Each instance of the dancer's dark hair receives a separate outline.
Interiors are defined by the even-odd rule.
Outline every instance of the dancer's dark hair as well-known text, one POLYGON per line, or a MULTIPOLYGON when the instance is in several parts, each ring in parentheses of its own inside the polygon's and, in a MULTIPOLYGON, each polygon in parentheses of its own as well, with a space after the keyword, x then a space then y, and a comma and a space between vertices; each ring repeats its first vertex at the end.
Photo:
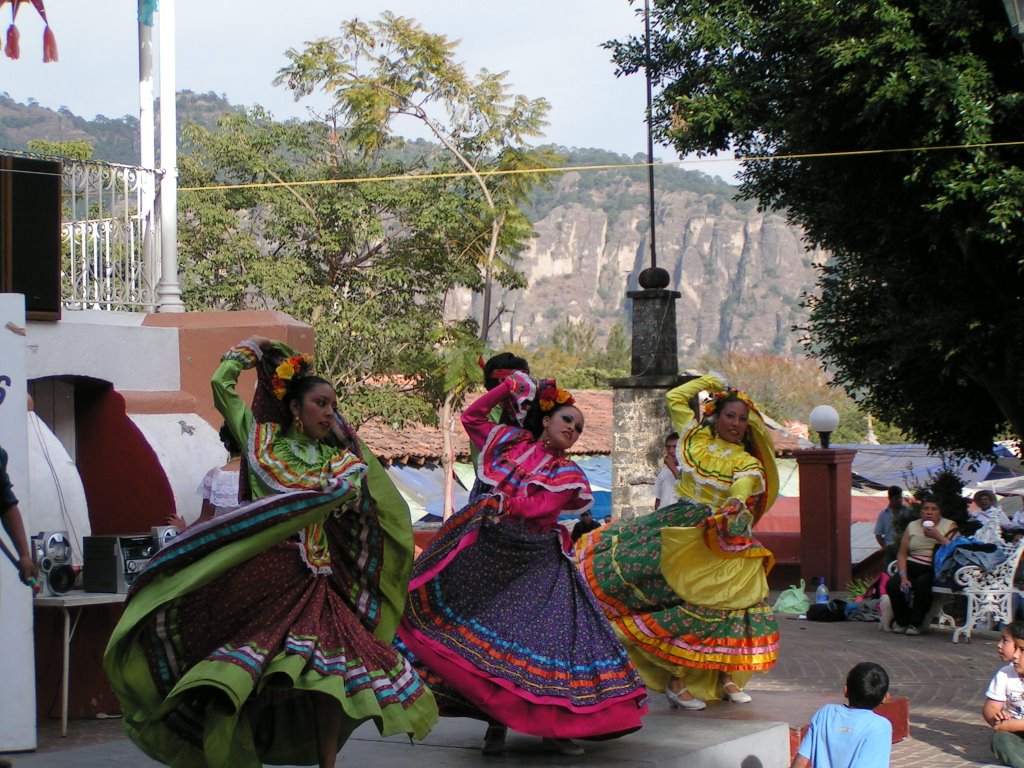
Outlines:
POLYGON ((495 372, 504 372, 518 370, 530 374, 529 363, 523 358, 508 352, 504 352, 495 355, 486 361, 483 367, 485 389, 492 390, 504 379, 506 375, 494 376, 495 372))

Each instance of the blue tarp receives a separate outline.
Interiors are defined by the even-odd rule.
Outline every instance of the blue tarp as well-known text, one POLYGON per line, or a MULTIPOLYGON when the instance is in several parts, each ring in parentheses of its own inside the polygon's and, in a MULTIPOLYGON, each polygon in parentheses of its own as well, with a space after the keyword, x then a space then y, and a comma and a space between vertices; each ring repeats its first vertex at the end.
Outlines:
MULTIPOLYGON (((600 520, 611 516, 611 458, 607 456, 587 456, 573 458, 585 473, 591 486, 594 498, 592 513, 593 519, 600 520)), ((560 520, 577 519, 578 515, 574 512, 561 515, 560 520)))
MULTIPOLYGON (((443 510, 444 482, 443 472, 440 467, 434 464, 426 464, 420 467, 412 467, 405 465, 392 465, 386 469, 398 489, 410 504, 410 511, 413 521, 418 521, 426 515, 434 515, 439 518, 443 510)), ((454 492, 454 509, 461 509, 468 502, 468 492, 457 483, 454 492)))
MULTIPOLYGON (((854 445, 834 445, 835 448, 848 448, 856 450, 852 467, 853 474, 877 487, 896 485, 905 488, 927 486, 931 475, 943 468, 943 460, 941 456, 929 453, 928 447, 920 444, 898 445, 878 445, 858 444, 854 445)), ((987 478, 995 465, 984 460, 973 466, 966 459, 953 465, 966 487, 975 485, 987 478)))
MULTIPOLYGON (((393 465, 386 470, 410 505, 411 516, 414 522, 439 521, 443 508, 443 472, 437 464, 426 464, 422 466, 393 465)), ((609 456, 588 456, 576 458, 576 462, 586 474, 594 496, 593 517, 598 520, 611 516, 611 461, 609 456)), ((458 484, 455 489, 454 510, 460 510, 468 501, 468 491, 458 484)), ((579 515, 573 513, 560 516, 563 519, 575 519, 579 515)))

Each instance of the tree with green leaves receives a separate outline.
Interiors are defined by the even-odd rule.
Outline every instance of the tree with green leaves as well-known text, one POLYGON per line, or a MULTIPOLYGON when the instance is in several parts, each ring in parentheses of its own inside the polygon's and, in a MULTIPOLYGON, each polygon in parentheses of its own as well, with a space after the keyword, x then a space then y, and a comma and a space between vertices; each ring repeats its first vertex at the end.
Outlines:
POLYGON ((859 396, 863 407, 932 447, 977 454, 990 452, 994 438, 1007 424, 1019 439, 1024 433, 1024 157, 1020 129, 1024 122, 1024 56, 998 0, 869 0, 853 3, 743 0, 656 2, 652 12, 652 58, 647 59, 642 38, 609 43, 621 73, 647 69, 660 90, 651 117, 656 135, 682 152, 730 152, 744 160, 740 194, 767 209, 780 209, 805 231, 808 242, 832 253, 820 276, 817 295, 808 298, 807 349, 829 367, 836 383, 859 396))
POLYGON ((475 336, 476 325, 470 321, 444 322, 444 307, 449 291, 478 284, 477 262, 466 254, 463 200, 443 179, 362 181, 367 178, 407 174, 408 169, 336 141, 332 127, 315 121, 278 123, 259 108, 223 117, 217 131, 190 124, 184 132, 190 150, 182 154, 180 173, 183 188, 237 184, 238 188, 182 191, 179 229, 184 299, 190 309, 281 309, 310 324, 316 330, 318 371, 335 382, 343 408, 356 424, 375 414, 396 425, 407 420, 432 422, 444 393, 438 369, 444 345, 475 336))
POLYGON ((26 143, 27 151, 38 154, 59 157, 75 161, 85 162, 91 160, 94 154, 94 148, 92 142, 84 140, 52 141, 39 139, 40 140, 30 140, 26 143))
MULTIPOLYGON (((334 100, 327 119, 344 124, 344 139, 372 152, 388 145, 396 118, 418 120, 441 144, 448 155, 434 157, 430 172, 453 174, 452 188, 459 188, 463 206, 459 209, 466 236, 460 239, 460 259, 470 258, 479 266, 482 307, 478 325, 480 341, 485 347, 494 321, 502 312, 492 313, 492 292, 495 282, 507 288, 526 287, 514 259, 533 229, 523 210, 530 189, 542 179, 536 172, 548 167, 555 156, 547 151, 529 149, 526 140, 540 135, 549 106, 545 100, 510 95, 504 74, 483 71, 471 77, 453 55, 457 44, 444 36, 428 33, 416 21, 386 12, 376 21, 367 23, 357 19, 342 24, 340 36, 313 40, 301 50, 291 49, 285 53, 290 62, 274 82, 290 89, 297 100, 321 90, 334 100)), ((465 372, 457 365, 453 375, 459 385, 446 388, 440 414, 445 443, 442 465, 446 476, 446 506, 454 462, 451 441, 455 410, 465 394, 465 372)), ((448 361, 458 361, 479 354, 479 343, 448 351, 448 361)))
POLYGON ((534 172, 548 167, 556 157, 548 151, 531 149, 525 141, 540 135, 549 106, 546 100, 509 94, 505 73, 481 72, 471 77, 454 57, 456 43, 443 36, 426 32, 413 20, 385 12, 379 20, 367 23, 357 19, 342 24, 340 36, 313 40, 301 50, 290 49, 286 54, 291 63, 280 71, 275 83, 287 86, 298 100, 320 90, 333 99, 331 119, 344 119, 346 136, 357 145, 375 149, 387 144, 396 117, 418 120, 441 143, 455 164, 448 168, 467 178, 466 199, 480 198, 478 207, 466 213, 479 236, 466 244, 481 266, 483 303, 479 324, 481 340, 486 343, 493 323, 491 297, 494 281, 508 287, 523 287, 513 259, 533 229, 522 210, 530 190, 541 178, 534 172))

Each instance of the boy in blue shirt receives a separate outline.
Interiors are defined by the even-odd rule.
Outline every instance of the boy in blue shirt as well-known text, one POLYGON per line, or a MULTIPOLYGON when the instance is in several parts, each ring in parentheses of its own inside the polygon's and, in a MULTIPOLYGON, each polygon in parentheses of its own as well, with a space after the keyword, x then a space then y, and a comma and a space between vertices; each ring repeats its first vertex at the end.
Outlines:
POLYGON ((790 768, 871 768, 889 765, 892 736, 892 727, 890 721, 871 711, 888 699, 889 678, 884 668, 873 662, 861 662, 848 673, 844 693, 849 705, 827 704, 816 712, 790 768))

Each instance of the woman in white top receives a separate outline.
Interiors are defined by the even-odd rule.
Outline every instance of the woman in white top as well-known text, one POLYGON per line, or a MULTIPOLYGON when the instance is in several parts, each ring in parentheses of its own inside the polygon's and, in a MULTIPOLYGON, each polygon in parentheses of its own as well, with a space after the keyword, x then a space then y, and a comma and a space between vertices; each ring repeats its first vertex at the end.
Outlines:
MULTIPOLYGON (((196 492, 203 500, 199 517, 192 525, 196 525, 236 509, 239 505, 239 489, 241 449, 225 422, 221 427, 219 434, 221 440, 229 455, 229 461, 222 466, 212 468, 204 477, 196 492)), ((167 525, 175 525, 180 531, 188 527, 181 515, 173 515, 167 519, 167 525)))

